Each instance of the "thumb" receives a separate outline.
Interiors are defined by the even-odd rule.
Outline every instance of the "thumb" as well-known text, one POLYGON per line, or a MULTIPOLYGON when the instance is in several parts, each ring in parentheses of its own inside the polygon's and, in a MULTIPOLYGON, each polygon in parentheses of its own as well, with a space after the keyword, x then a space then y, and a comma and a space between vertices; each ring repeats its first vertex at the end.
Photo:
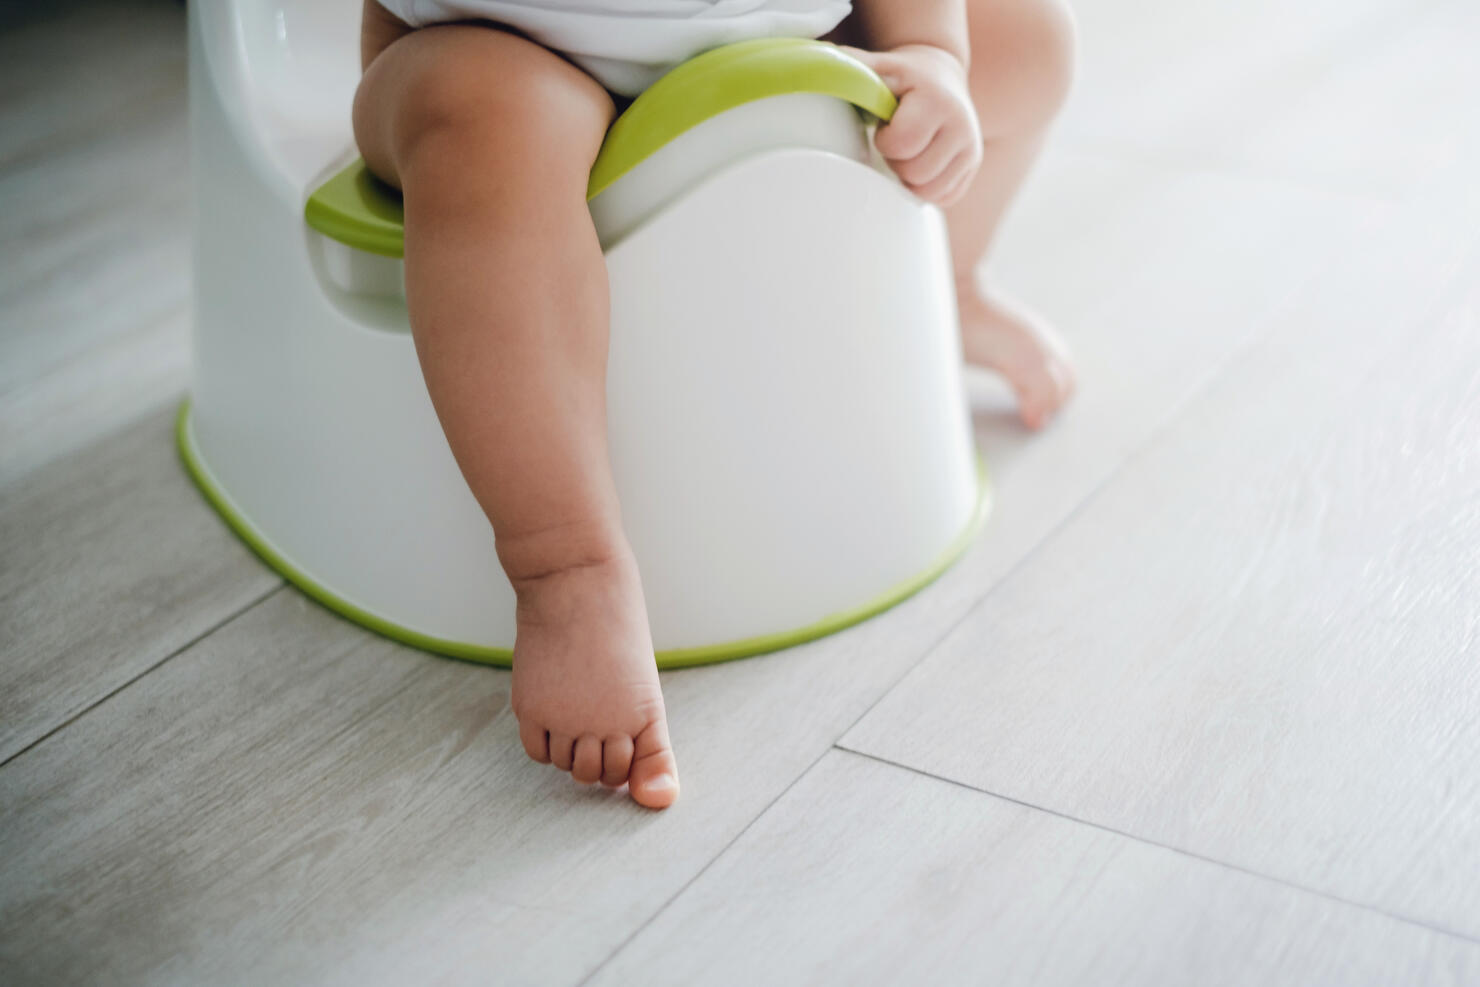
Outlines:
POLYGON ((902 80, 896 70, 895 60, 886 53, 875 52, 847 45, 837 45, 838 50, 866 66, 879 76, 894 95, 899 95, 902 87, 902 80))

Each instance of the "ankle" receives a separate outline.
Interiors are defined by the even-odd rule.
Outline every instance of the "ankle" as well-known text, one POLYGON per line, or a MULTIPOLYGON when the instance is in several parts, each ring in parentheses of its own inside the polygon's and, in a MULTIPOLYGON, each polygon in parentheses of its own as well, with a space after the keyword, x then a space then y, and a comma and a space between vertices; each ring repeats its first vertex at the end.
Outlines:
POLYGON ((986 294, 983 277, 980 271, 974 267, 954 272, 954 278, 955 286, 958 297, 965 295, 979 297, 986 294))
POLYGON ((526 531, 497 534, 496 545, 500 562, 518 597, 523 597, 561 574, 581 569, 607 567, 631 558, 631 549, 619 525, 600 520, 563 523, 526 531))

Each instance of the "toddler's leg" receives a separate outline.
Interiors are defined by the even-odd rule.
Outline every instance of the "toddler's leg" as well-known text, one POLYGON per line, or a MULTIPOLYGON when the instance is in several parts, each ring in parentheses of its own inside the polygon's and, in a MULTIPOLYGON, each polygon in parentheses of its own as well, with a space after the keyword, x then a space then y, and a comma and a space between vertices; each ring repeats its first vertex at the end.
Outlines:
POLYGON ((456 460, 494 529, 499 558, 517 593, 512 702, 526 751, 536 760, 553 763, 583 782, 628 783, 636 801, 662 808, 677 798, 678 785, 637 567, 624 535, 608 462, 604 401, 608 308, 604 261, 584 199, 588 173, 614 109, 603 88, 569 63, 521 37, 484 25, 456 24, 406 33, 372 58, 355 99, 355 133, 369 167, 404 192, 407 300, 416 348, 432 400, 456 460))
POLYGON ((1001 371, 1017 393, 1022 421, 1035 429, 1045 423, 1073 392, 1073 374, 1066 350, 1051 328, 1031 311, 980 283, 980 267, 1003 216, 1040 149, 1048 126, 1066 97, 1073 73, 1074 37, 1072 18, 1061 0, 967 0, 971 55, 970 87, 982 127, 984 146, 983 165, 968 192, 946 211, 956 269, 957 287, 966 360, 1001 371))

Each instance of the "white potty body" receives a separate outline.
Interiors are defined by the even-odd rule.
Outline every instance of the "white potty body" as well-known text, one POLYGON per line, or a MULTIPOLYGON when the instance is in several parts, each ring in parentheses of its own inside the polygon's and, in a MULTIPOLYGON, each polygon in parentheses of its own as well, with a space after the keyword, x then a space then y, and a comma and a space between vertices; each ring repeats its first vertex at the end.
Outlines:
MULTIPOLYGON (((821 43, 766 41, 717 50, 677 69, 641 97, 614 127, 592 177, 591 211, 606 250, 612 301, 607 391, 610 453, 627 532, 640 566, 659 666, 670 667, 770 651, 842 628, 901 600, 940 573, 967 545, 988 504, 971 441, 948 248, 940 212, 919 202, 875 161, 857 103, 887 115, 893 102, 861 65, 821 43)), ((196 382, 179 424, 182 454, 210 501, 262 556, 312 596, 357 621, 410 644, 457 657, 507 664, 514 639, 514 596, 497 562, 492 530, 465 485, 434 416, 412 345, 401 289, 399 216, 361 168, 332 174, 352 156, 347 114, 356 74, 353 2, 242 0, 194 5, 191 47, 197 214, 196 382)))

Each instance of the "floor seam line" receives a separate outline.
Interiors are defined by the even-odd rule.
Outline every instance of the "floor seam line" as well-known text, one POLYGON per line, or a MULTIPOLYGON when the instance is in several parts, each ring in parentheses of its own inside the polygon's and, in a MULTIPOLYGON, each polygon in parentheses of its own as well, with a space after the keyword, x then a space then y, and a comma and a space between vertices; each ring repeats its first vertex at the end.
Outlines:
POLYGON ((757 812, 722 846, 671 895, 664 900, 650 915, 627 935, 598 963, 576 983, 576 987, 583 987, 649 926, 654 922, 699 879, 764 816, 777 804, 830 753, 835 749, 835 745, 829 745, 779 792, 757 812))
POLYGON ((1311 283, 1336 262, 1333 257, 1291 290, 1256 327, 1243 345, 1237 347, 1204 376, 1204 380, 1152 427, 1145 437, 1028 550, 1003 573, 953 621, 923 649, 919 656, 834 738, 829 746, 758 812, 647 918, 625 937, 588 973, 577 982, 577 987, 588 983, 644 930, 655 921, 798 783, 835 749, 862 754, 842 745, 841 740, 876 707, 928 660, 932 653, 983 605, 985 601, 1074 519, 1136 459, 1179 419, 1178 411, 1204 393, 1248 352, 1272 331, 1271 326, 1281 311, 1311 283))
MULTIPOLYGON (((577 987, 585 985, 665 911, 793 788, 817 766, 832 751, 839 749, 838 741, 930 656, 932 652, 1004 581, 1038 549, 1036 545, 988 587, 984 593, 965 607, 961 615, 953 621, 923 649, 919 657, 893 682, 879 693, 868 706, 833 738, 817 757, 792 779, 788 784, 760 809, 681 886, 655 909, 653 913, 624 938, 588 973, 576 982, 577 987)), ((1045 541, 1077 512, 1084 502, 1092 498, 1094 491, 1072 510, 1039 541, 1045 541)))
POLYGON ((1373 905, 1351 900, 1334 893, 1305 885, 1228 861, 1162 842, 1085 818, 983 788, 866 751, 835 744, 834 749, 896 768, 975 793, 1128 839, 1219 867, 1381 916, 1385 918, 1480 947, 1480 937, 1435 925, 1373 905))
POLYGON ((16 760, 90 713, 134 684, 264 602, 287 586, 286 582, 279 580, 275 585, 243 606, 238 608, 134 675, 66 718, 28 743, 0 762, 0 771, 16 760))

